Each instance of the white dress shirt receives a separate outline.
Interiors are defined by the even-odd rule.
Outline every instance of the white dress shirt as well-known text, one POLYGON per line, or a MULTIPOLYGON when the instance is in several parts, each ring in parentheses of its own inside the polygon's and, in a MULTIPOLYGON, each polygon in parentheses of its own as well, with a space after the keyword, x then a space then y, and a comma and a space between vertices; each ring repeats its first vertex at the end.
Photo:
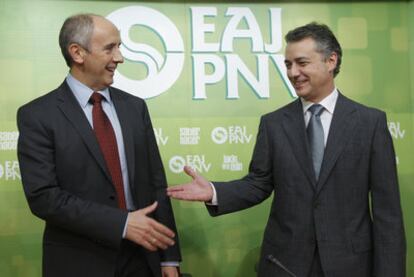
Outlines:
POLYGON ((315 103, 309 102, 307 101, 302 98, 300 99, 302 103, 305 122, 306 126, 308 125, 311 115, 311 111, 310 113, 309 109, 313 104, 319 104, 323 106, 325 110, 321 113, 320 117, 324 133, 324 143, 326 147, 327 140, 329 133, 331 123, 334 111, 338 96, 338 92, 336 88, 330 93, 330 94, 321 101, 319 103, 315 103))

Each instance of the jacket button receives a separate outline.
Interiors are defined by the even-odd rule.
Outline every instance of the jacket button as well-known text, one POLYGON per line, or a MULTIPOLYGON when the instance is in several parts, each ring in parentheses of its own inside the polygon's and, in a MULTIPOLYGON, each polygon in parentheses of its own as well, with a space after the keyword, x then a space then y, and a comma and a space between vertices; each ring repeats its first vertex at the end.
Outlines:
POLYGON ((115 196, 112 195, 108 197, 110 198, 108 199, 115 200, 115 196))
POLYGON ((319 201, 315 201, 313 205, 314 209, 318 208, 320 206, 320 202, 319 201))

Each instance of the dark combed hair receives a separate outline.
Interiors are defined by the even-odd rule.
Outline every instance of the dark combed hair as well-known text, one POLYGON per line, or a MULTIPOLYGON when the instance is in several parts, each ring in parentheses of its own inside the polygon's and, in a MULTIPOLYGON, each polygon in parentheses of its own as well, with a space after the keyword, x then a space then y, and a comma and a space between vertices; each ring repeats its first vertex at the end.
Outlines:
POLYGON ((94 28, 93 17, 99 15, 91 14, 78 14, 70 17, 66 19, 61 28, 59 36, 59 43, 62 53, 67 65, 71 67, 73 61, 68 49, 71 44, 75 43, 81 46, 87 50, 89 50, 89 46, 93 31, 94 28))
POLYGON ((288 43, 301 41, 306 38, 312 38, 316 43, 317 47, 317 51, 323 54, 327 59, 334 51, 338 57, 336 67, 333 73, 335 77, 340 71, 341 62, 342 58, 342 50, 340 45, 335 36, 327 25, 313 22, 306 25, 298 27, 288 32, 285 37, 285 41, 288 43))

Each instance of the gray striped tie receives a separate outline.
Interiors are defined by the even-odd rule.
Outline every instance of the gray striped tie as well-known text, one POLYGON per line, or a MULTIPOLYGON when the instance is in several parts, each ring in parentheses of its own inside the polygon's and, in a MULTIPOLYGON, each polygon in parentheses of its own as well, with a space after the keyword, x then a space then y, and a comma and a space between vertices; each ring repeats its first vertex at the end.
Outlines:
POLYGON ((318 180, 324 153, 324 133, 321 121, 320 116, 324 110, 323 106, 319 104, 314 104, 308 109, 312 114, 307 127, 307 132, 308 140, 312 156, 314 170, 315 172, 316 180, 318 180))

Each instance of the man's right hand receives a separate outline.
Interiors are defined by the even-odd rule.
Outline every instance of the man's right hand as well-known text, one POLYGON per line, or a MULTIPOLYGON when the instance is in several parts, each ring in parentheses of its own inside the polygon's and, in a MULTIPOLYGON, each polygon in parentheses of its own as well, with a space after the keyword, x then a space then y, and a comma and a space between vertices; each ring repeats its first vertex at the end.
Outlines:
POLYGON ((184 170, 186 174, 192 177, 192 182, 185 184, 169 187, 167 189, 167 195, 173 198, 190 201, 197 201, 210 202, 213 197, 213 190, 210 183, 202 176, 190 167, 185 165, 184 170))
POLYGON ((158 203, 154 202, 153 204, 142 209, 129 213, 128 216, 126 234, 125 238, 137 244, 138 244, 151 251, 156 251, 159 249, 164 249, 175 244, 173 239, 175 236, 174 232, 165 226, 161 224, 155 220, 147 216, 149 214, 153 212, 157 207, 158 203))

